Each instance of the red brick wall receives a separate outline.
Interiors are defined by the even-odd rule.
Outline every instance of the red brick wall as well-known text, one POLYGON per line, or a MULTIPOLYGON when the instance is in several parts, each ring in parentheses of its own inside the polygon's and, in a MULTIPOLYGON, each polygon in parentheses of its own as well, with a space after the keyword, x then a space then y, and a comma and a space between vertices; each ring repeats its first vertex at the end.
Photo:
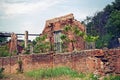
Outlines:
POLYGON ((12 53, 17 50, 17 35, 14 33, 12 33, 11 36, 11 41, 9 41, 9 52, 12 53))
POLYGON ((18 71, 16 70, 18 67, 18 60, 22 60, 23 64, 23 66, 22 66, 24 71, 33 70, 31 69, 45 68, 50 67, 63 66, 67 66, 80 72, 93 72, 95 74, 100 74, 102 75, 111 73, 120 74, 120 49, 111 49, 109 50, 86 50, 79 52, 63 53, 56 53, 52 54, 54 53, 46 54, 36 54, 26 55, 16 56, 9 58, 11 57, 0 58, 0 67, 4 67, 5 68, 5 72, 10 73, 15 73, 18 71))
MULTIPOLYGON (((75 20, 73 14, 68 14, 70 15, 67 15, 60 17, 52 19, 46 21, 46 24, 44 29, 42 33, 43 34, 47 34, 49 40, 50 37, 52 37, 52 39, 51 43, 54 43, 54 33, 52 32, 60 30, 63 31, 63 27, 64 29, 65 25, 69 25, 73 27, 77 27, 76 26, 82 31, 85 32, 85 26, 80 23, 80 21, 75 20)), ((84 50, 85 48, 85 42, 83 38, 82 37, 78 37, 75 44, 74 43, 74 47, 78 50, 84 50)), ((73 51, 71 43, 69 42, 70 43, 66 46, 68 46, 67 51, 72 52, 73 51)), ((69 30, 68 34, 67 34, 63 32, 63 33, 69 37, 70 36, 74 36, 75 38, 75 35, 70 31, 69 30)), ((68 38, 71 40, 74 38, 72 37, 73 38, 68 38)))

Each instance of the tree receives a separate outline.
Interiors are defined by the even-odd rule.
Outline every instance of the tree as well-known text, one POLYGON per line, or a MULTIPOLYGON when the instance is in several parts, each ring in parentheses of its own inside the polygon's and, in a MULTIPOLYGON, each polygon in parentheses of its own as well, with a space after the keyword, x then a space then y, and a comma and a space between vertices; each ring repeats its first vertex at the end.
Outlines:
POLYGON ((120 11, 116 11, 112 12, 108 21, 107 22, 106 26, 108 33, 112 34, 116 37, 120 37, 120 11))
MULTIPOLYGON (((111 3, 113 4, 110 4, 106 5, 106 6, 103 10, 96 13, 95 14, 92 18, 91 16, 91 21, 90 19, 86 25, 87 27, 87 34, 93 36, 97 36, 97 35, 99 36, 99 40, 96 41, 96 44, 97 48, 101 48, 105 46, 104 45, 106 42, 104 43, 104 39, 105 40, 108 40, 107 41, 107 47, 111 48, 116 47, 118 43, 118 39, 116 38, 120 37, 120 27, 119 29, 120 23, 120 0, 115 0, 115 1, 111 3), (100 45, 102 46, 99 46, 100 45)), ((86 18, 86 22, 88 19, 89 18, 86 18)), ((84 20, 83 23, 85 23, 84 20)))
POLYGON ((36 37, 36 38, 33 43, 34 45, 34 52, 43 52, 41 53, 49 51, 50 47, 50 42, 48 41, 46 41, 47 35, 43 35, 39 37, 36 37))
POLYGON ((63 32, 66 33, 61 35, 61 40, 62 38, 63 44, 67 45, 65 43, 71 42, 70 43, 72 44, 72 48, 73 50, 76 49, 74 45, 75 44, 78 37, 83 37, 85 33, 80 30, 77 26, 65 25, 64 30, 63 28, 63 32), (70 35, 70 37, 67 36, 70 35))
POLYGON ((107 33, 108 34, 106 34, 98 39, 96 42, 96 47, 99 48, 108 47, 111 39, 112 37, 112 35, 107 33))
POLYGON ((0 37, 0 43, 3 43, 7 41, 7 38, 5 37, 0 37))
POLYGON ((120 9, 120 0, 115 0, 115 2, 112 2, 112 3, 114 10, 115 10, 119 11, 120 9))
POLYGON ((109 46, 110 48, 114 47, 119 46, 118 43, 118 39, 120 36, 120 11, 116 11, 112 12, 108 21, 107 22, 106 26, 108 34, 111 34, 112 35, 110 39, 109 37, 109 44, 110 42, 109 46), (114 45, 113 46, 113 44, 114 44, 114 45))

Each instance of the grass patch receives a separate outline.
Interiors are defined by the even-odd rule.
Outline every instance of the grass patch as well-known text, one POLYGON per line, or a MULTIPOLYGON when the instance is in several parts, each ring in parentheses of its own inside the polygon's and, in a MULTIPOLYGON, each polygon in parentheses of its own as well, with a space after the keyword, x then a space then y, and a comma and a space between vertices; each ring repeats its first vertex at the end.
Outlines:
POLYGON ((76 77, 80 76, 80 77, 83 75, 79 75, 78 72, 75 71, 70 69, 71 68, 65 67, 58 67, 54 68, 42 69, 30 71, 25 73, 26 75, 31 77, 38 78, 47 78, 56 77, 64 75, 68 75, 72 77, 76 77))
POLYGON ((51 78, 63 76, 68 76, 72 78, 81 78, 83 80, 87 80, 87 79, 88 78, 92 80, 97 80, 99 79, 92 74, 89 75, 89 76, 88 75, 82 73, 78 73, 78 72, 67 67, 56 67, 54 68, 50 68, 44 69, 34 70, 27 72, 25 72, 25 76, 26 75, 30 77, 32 77, 36 79, 45 78, 51 78), (86 77, 87 76, 88 76, 87 78, 86 77))
POLYGON ((104 80, 120 80, 120 76, 117 76, 112 75, 105 77, 104 80))
POLYGON ((86 77, 82 79, 85 80, 100 80, 98 79, 100 76, 92 74, 93 73, 88 73, 90 74, 86 74, 86 77))

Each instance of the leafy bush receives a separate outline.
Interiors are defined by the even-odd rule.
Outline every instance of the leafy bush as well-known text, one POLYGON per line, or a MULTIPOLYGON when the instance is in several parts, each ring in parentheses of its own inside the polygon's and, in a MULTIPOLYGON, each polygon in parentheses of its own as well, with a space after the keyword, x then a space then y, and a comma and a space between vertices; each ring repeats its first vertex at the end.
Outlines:
POLYGON ((5 68, 0 68, 0 79, 4 77, 3 73, 4 69, 5 68))
POLYGON ((36 37, 35 41, 34 39, 33 42, 33 47, 34 45, 33 52, 36 53, 44 53, 50 51, 50 42, 51 41, 47 40, 47 35, 41 35, 40 37, 36 37))
POLYGON ((9 51, 7 46, 1 46, 0 49, 0 57, 5 57, 10 55, 9 51))
POLYGON ((30 54, 30 52, 29 48, 25 48, 24 51, 25 51, 24 54, 30 54))

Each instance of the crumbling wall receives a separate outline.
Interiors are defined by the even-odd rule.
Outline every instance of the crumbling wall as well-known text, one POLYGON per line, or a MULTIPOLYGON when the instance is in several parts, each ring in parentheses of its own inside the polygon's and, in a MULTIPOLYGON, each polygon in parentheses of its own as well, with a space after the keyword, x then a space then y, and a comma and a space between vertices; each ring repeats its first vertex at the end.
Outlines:
MULTIPOLYGON (((84 25, 80 23, 81 22, 76 20, 76 18, 75 20, 73 14, 72 13, 64 16, 63 16, 52 19, 46 21, 45 27, 42 33, 43 35, 46 34, 47 34, 48 37, 47 37, 49 41, 53 44, 55 43, 54 40, 54 32, 56 31, 60 31, 69 37, 72 36, 76 38, 76 37, 72 32, 73 31, 69 31, 68 33, 65 33, 63 30, 66 25, 70 25, 72 27, 79 27, 77 28, 84 32, 87 32, 84 30, 86 30, 84 25)), ((85 48, 85 42, 83 38, 84 37, 77 37, 77 39, 74 41, 76 41, 74 45, 74 47, 78 50, 84 50, 85 48)), ((73 48, 70 41, 67 46, 68 46, 67 51, 69 51, 69 52, 73 51, 73 48)), ((70 38, 71 41, 73 38, 70 38)))
POLYGON ((8 46, 9 46, 9 52, 12 53, 15 51, 17 51, 17 35, 14 33, 11 34, 11 39, 8 46))
POLYGON ((51 67, 51 68, 59 66, 67 66, 78 71, 78 72, 91 73, 103 75, 112 73, 115 74, 120 74, 120 49, 101 50, 97 49, 95 50, 86 50, 78 52, 62 53, 55 53, 43 54, 39 54, 23 55, 8 57, 6 57, 0 58, 0 67, 4 67, 5 68, 5 72, 10 73, 15 73, 18 71, 16 70, 18 67, 18 61, 21 60, 23 64, 22 65, 23 71, 26 71, 34 69, 45 68, 51 67))

